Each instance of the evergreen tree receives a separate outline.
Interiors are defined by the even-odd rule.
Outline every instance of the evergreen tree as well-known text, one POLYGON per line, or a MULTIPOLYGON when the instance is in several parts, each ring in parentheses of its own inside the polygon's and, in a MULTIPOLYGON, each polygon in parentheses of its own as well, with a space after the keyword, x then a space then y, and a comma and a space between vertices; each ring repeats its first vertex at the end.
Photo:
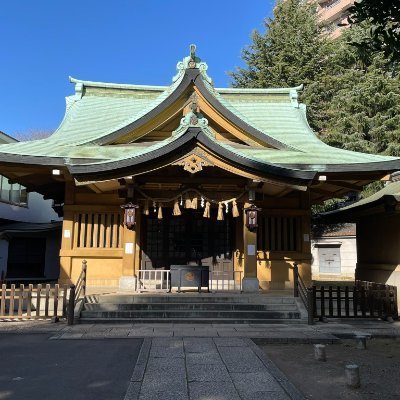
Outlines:
POLYGON ((239 68, 231 73, 234 87, 279 87, 296 86, 302 83, 306 85, 312 82, 324 67, 327 41, 321 34, 322 30, 318 24, 315 4, 298 0, 285 0, 278 3, 274 10, 274 18, 265 20, 266 33, 262 34, 256 30, 252 35, 252 43, 242 51, 242 58, 247 64, 246 68, 239 68))
POLYGON ((349 44, 365 36, 370 26, 362 24, 346 30, 340 38, 333 40, 323 34, 322 29, 318 24, 315 4, 298 0, 286 0, 277 4, 273 18, 265 21, 266 33, 254 32, 251 45, 243 50, 242 56, 247 65, 231 73, 234 87, 285 87, 296 86, 302 83, 306 86, 299 99, 307 105, 307 115, 311 126, 320 136, 322 140, 333 146, 351 150, 400 156, 400 84, 398 71, 392 65, 389 69, 384 53, 369 52, 363 47, 355 48, 349 44))
MULTIPOLYGON (((396 156, 400 156, 400 80, 397 71, 388 66, 387 59, 383 53, 374 53, 364 57, 355 52, 349 68, 344 69, 338 75, 339 65, 332 71, 336 74, 328 76, 326 80, 335 85, 335 90, 332 96, 324 103, 326 119, 322 124, 324 128, 319 131, 323 140, 333 146, 355 151, 396 156)), ((358 27, 347 30, 340 39, 334 42, 337 46, 335 51, 337 55, 343 52, 345 54, 354 48, 348 45, 365 33, 367 27, 358 27)))
POLYGON ((361 0, 355 2, 353 6, 349 9, 350 15, 349 22, 353 24, 360 24, 367 20, 370 24, 370 29, 361 40, 356 41, 351 44, 356 46, 356 47, 379 52, 383 51, 389 62, 400 63, 400 2, 397 0, 361 0))

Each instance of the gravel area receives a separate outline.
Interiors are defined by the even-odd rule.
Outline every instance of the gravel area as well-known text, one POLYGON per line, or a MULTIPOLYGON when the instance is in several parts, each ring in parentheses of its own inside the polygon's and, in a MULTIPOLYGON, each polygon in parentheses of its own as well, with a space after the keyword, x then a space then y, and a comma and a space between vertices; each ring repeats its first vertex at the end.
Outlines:
POLYGON ((312 344, 266 344, 258 343, 267 356, 282 370, 293 384, 305 395, 306 399, 343 400, 367 399, 372 400, 400 400, 400 339, 372 339, 367 341, 367 350, 357 349, 355 340, 349 339, 337 344, 326 345, 327 361, 323 362, 314 360, 314 350, 312 344), (344 371, 345 365, 354 363, 360 366, 361 387, 357 389, 351 389, 346 386, 344 371))

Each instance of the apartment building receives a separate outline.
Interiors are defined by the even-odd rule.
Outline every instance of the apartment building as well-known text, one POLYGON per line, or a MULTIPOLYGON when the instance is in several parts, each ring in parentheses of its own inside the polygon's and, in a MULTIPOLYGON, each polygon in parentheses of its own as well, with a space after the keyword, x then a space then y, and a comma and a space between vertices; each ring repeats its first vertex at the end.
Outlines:
POLYGON ((319 20, 325 24, 328 32, 334 37, 338 37, 341 33, 347 23, 347 19, 349 15, 348 10, 352 4, 353 6, 354 0, 318 0, 318 12, 319 20))

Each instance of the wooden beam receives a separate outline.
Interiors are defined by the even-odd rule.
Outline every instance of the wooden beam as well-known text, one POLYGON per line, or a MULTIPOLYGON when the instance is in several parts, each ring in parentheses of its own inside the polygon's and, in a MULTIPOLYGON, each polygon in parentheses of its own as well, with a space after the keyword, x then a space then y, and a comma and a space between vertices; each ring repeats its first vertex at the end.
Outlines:
POLYGON ((330 180, 325 182, 325 183, 329 185, 336 186, 351 190, 352 191, 362 191, 362 187, 359 187, 364 185, 362 185, 350 184, 350 183, 342 181, 334 181, 330 180))

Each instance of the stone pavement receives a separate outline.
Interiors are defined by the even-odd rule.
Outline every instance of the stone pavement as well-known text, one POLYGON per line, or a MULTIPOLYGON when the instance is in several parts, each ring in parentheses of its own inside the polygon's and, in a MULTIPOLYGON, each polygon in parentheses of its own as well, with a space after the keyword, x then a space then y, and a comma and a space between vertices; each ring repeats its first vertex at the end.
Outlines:
POLYGON ((145 339, 139 358, 134 370, 125 400, 194 400, 207 399, 230 400, 259 400, 274 399, 278 400, 303 399, 303 397, 249 338, 211 338, 189 337, 184 338, 170 337, 162 338, 145 339))
POLYGON ((342 321, 319 322, 311 326, 303 324, 136 324, 79 324, 69 327, 63 322, 55 324, 47 321, 25 322, 0 322, 0 333, 48 333, 50 341, 81 340, 121 338, 145 338, 136 364, 132 365, 133 373, 130 379, 129 386, 124 400, 210 399, 214 400, 255 399, 304 399, 302 395, 275 366, 265 354, 251 339, 258 343, 337 343, 342 338, 347 338, 362 334, 373 337, 400 338, 400 322, 364 321, 342 321))

